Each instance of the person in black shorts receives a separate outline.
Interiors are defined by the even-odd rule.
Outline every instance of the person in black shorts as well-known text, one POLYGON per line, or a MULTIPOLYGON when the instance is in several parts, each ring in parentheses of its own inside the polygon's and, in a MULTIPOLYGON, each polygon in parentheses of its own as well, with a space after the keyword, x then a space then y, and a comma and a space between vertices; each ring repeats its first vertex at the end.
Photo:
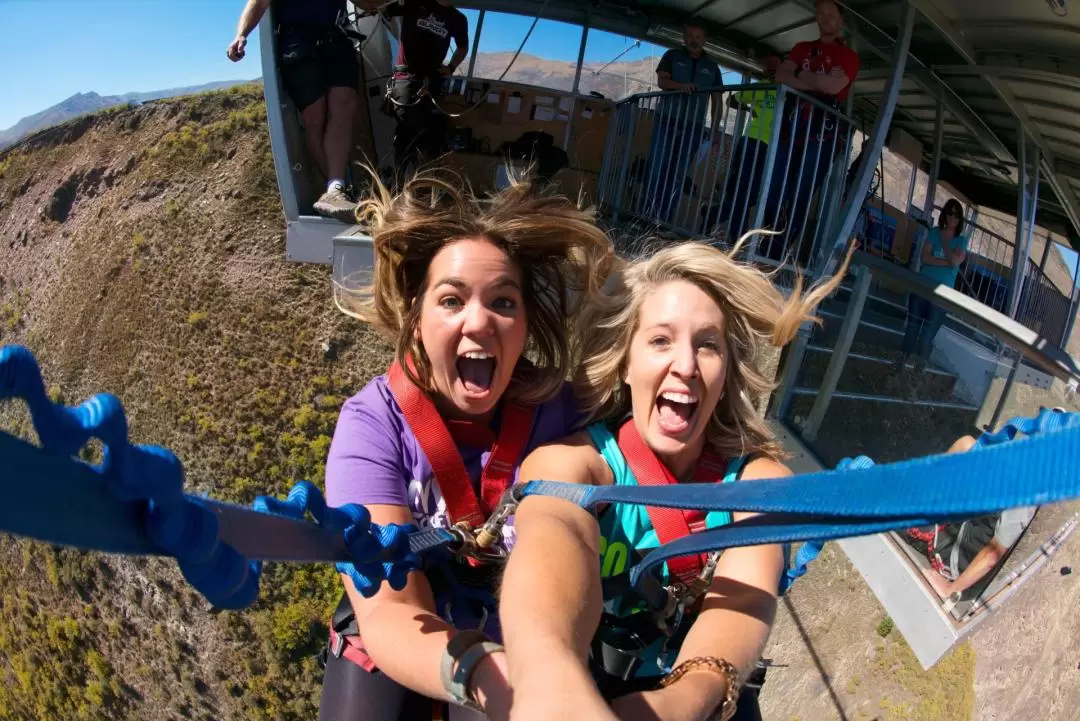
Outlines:
MULTIPOLYGON (((445 142, 446 118, 434 105, 441 94, 443 78, 452 75, 468 53, 469 35, 467 18, 447 0, 402 0, 382 8, 387 17, 402 17, 399 50, 395 60, 390 97, 397 123, 394 141, 394 156, 399 179, 404 179, 409 166, 433 159, 439 155, 445 142), (442 64, 453 39, 456 50, 446 65, 442 64)), ((357 4, 368 9, 377 9, 383 0, 361 1, 357 4)))
MULTIPOLYGON (((354 48, 337 23, 346 10, 346 0, 276 0, 275 9, 280 71, 285 88, 302 116, 308 155, 326 181, 326 190, 313 206, 320 215, 350 222, 355 220, 355 203, 349 196, 346 184, 346 173, 351 141, 353 118, 358 106, 359 69, 354 48)), ((239 20, 236 37, 228 47, 227 56, 234 62, 244 58, 247 37, 258 24, 271 0, 248 0, 239 20)))

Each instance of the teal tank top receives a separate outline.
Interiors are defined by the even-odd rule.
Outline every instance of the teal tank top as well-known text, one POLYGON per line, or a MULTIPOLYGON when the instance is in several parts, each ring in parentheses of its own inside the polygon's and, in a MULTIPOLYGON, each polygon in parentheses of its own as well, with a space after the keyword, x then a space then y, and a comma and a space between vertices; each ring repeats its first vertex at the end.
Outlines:
MULTIPOLYGON (((648 551, 659 546, 659 541, 651 523, 645 506, 622 504, 611 504, 599 516, 601 577, 605 578, 625 573, 648 551)), ((615 485, 637 485, 637 481, 617 443, 615 435, 604 423, 594 423, 587 427, 592 441, 612 471, 615 485)), ((624 616, 639 610, 623 603, 621 598, 605 599, 605 611, 617 616, 624 616)), ((712 529, 731 523, 731 513, 727 511, 714 511, 707 514, 705 520, 706 529, 712 529)), ((729 462, 722 482, 727 483, 737 479, 745 463, 745 457, 738 457, 729 462)), ((668 571, 666 564, 663 569, 663 581, 667 583, 668 571)))

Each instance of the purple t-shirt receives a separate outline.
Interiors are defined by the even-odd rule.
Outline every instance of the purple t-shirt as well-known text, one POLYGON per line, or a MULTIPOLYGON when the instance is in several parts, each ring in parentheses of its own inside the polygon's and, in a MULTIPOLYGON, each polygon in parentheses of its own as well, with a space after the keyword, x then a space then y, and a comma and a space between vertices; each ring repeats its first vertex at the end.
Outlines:
MULTIPOLYGON (((379 375, 344 404, 336 427, 326 466, 327 503, 334 508, 348 503, 402 505, 409 507, 419 527, 447 527, 451 526, 445 503, 434 480, 431 466, 393 397, 385 375, 379 375)), ((562 438, 572 431, 578 420, 576 405, 570 384, 565 384, 555 397, 537 407, 530 436, 522 457, 537 446, 562 438)), ((490 455, 490 449, 458 445, 475 490, 479 495, 482 470, 490 455)), ((504 529, 504 541, 508 548, 513 545, 513 527, 508 524, 504 529)), ((514 477, 516 482, 519 468, 515 468, 514 477)))

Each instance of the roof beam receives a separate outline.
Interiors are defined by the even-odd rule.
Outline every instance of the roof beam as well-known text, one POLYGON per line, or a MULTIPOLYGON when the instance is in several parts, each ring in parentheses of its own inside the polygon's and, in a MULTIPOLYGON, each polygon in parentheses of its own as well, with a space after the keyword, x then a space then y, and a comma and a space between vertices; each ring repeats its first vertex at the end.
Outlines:
MULTIPOLYGON (((1034 33, 1043 34, 1047 32, 1060 32, 1080 35, 1080 28, 1057 21, 1033 21, 1016 18, 997 18, 993 19, 973 19, 954 23, 950 21, 950 25, 957 31, 980 30, 987 30, 1030 31, 1034 33)), ((915 4, 918 8, 922 0, 915 0, 915 4)))
POLYGON ((724 23, 724 28, 731 28, 740 23, 766 13, 780 7, 788 4, 790 0, 772 0, 763 5, 757 6, 742 14, 724 23))
POLYGON ((785 34, 792 31, 805 27, 815 22, 815 18, 813 16, 778 28, 766 34, 754 38, 755 42, 761 42, 766 39, 785 34))
POLYGON ((940 74, 952 76, 974 76, 985 77, 993 86, 993 79, 1015 79, 1050 87, 1058 87, 1076 90, 1080 90, 1080 75, 1061 72, 1011 66, 971 64, 973 65, 957 65, 935 66, 934 70, 940 74))
MULTIPOLYGON (((1080 126, 1060 122, 1052 119, 1032 116, 1032 120, 1036 123, 1042 126, 1075 134, 1080 134, 1080 126)), ((1013 117, 1010 112, 1003 110, 987 110, 983 114, 1001 117, 1013 117)), ((1048 139, 1057 140, 1061 142, 1070 142, 1070 139, 1062 138, 1058 136, 1047 135, 1048 139)))
POLYGON ((705 0, 692 9, 689 14, 692 17, 697 15, 710 6, 714 4, 720 0, 705 0))
MULTIPOLYGON (((1055 172, 1055 157, 1048 147, 1046 140, 1034 125, 1026 110, 1007 85, 999 77, 984 75, 986 81, 1013 113, 1035 142, 1040 151, 1040 163, 1044 168, 1046 179, 1063 204, 1067 215, 1075 231, 1080 235, 1080 203, 1070 184, 1065 181, 1064 177, 1055 172)), ((962 56, 969 65, 977 66, 978 59, 974 48, 946 15, 934 4, 942 0, 909 0, 946 41, 962 56)), ((1049 23, 1059 27, 1059 23, 1049 23)))

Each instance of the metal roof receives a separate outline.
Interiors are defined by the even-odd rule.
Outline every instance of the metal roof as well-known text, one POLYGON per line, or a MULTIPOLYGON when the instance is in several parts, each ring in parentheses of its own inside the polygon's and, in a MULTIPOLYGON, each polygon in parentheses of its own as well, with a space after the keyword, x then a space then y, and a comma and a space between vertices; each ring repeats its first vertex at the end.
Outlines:
MULTIPOLYGON (((862 60, 862 68, 854 86, 857 115, 872 119, 884 86, 904 3, 909 1, 919 10, 893 126, 902 128, 922 142, 927 164, 933 147, 937 101, 943 102, 943 159, 939 177, 973 202, 1016 215, 1019 127, 1023 126, 1042 154, 1038 225, 1068 236, 1074 247, 1080 248, 1080 7, 1073 14, 1057 15, 1047 0, 852 0, 840 3, 845 17, 845 36, 862 60)), ((462 6, 529 14, 580 23, 673 46, 681 41, 681 22, 692 15, 710 30, 710 51, 730 67, 757 68, 756 59, 771 54, 785 54, 797 41, 817 39, 813 0, 531 0, 524 1, 466 0, 462 6)))

